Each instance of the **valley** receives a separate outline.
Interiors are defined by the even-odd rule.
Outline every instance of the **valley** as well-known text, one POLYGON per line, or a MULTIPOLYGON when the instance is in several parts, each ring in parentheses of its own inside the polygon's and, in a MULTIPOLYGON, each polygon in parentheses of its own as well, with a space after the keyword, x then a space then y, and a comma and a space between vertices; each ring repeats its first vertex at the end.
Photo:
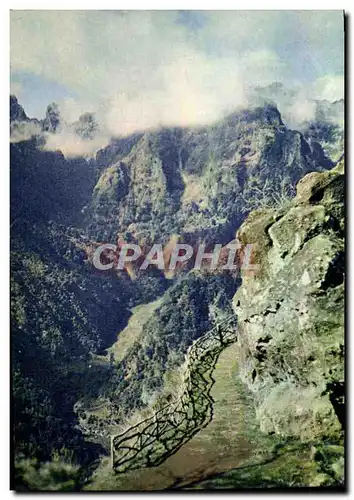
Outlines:
MULTIPOLYGON (((19 488, 34 490, 42 468, 64 468, 78 489, 129 491, 212 487, 281 486, 280 471, 287 466, 286 486, 334 486, 342 483, 342 330, 343 181, 344 163, 337 161, 343 132, 312 123, 311 134, 288 128, 274 103, 267 103, 234 112, 213 124, 201 127, 162 128, 114 140, 92 157, 67 158, 59 151, 47 151, 43 146, 47 133, 57 133, 47 120, 60 124, 60 110, 52 106, 45 121, 36 121, 36 135, 11 142, 11 212, 13 227, 11 239, 13 372, 15 416, 14 443, 19 488), (218 269, 206 272, 185 267, 169 274, 159 269, 99 271, 92 264, 92 253, 99 244, 125 241, 147 247, 157 242, 170 247, 175 241, 208 247, 233 241, 237 234, 244 244, 256 245, 252 263, 259 265, 259 275, 218 269), (148 453, 135 456, 134 434, 136 427, 148 442, 148 453), (241 324, 227 333, 217 329, 231 318, 241 324), (301 265, 303 247, 309 249, 305 279, 301 265), (134 452, 127 462, 121 451, 127 443, 134 452), (291 388, 297 396, 293 402, 286 399, 291 388), (163 431, 155 427, 161 415, 163 431), (167 441, 157 439, 166 431, 167 441), (111 440, 115 445, 111 462, 111 440)), ((15 97, 11 97, 12 134, 32 123, 15 97)))

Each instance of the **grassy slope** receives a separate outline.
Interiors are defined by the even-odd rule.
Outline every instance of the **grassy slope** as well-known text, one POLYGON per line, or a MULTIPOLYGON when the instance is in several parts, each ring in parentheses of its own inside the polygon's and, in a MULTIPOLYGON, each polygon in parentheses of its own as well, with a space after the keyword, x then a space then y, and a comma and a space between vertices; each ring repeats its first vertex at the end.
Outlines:
MULTIPOLYGON (((107 365, 109 362, 110 354, 113 353, 114 357, 114 361, 118 363, 126 356, 128 352, 140 338, 144 325, 153 314, 156 309, 161 303, 162 299, 160 298, 155 301, 137 306, 131 309, 132 315, 129 319, 127 326, 122 331, 118 333, 116 342, 106 350, 108 354, 104 355, 92 355, 92 364, 100 364, 107 365)), ((110 415, 110 404, 105 397, 99 397, 88 406, 84 405, 87 416, 95 416, 101 418, 108 418, 110 415)), ((101 444, 106 445, 105 440, 101 444)))
POLYGON ((132 315, 129 320, 128 325, 118 335, 117 341, 108 349, 108 353, 113 353, 115 361, 121 361, 135 342, 139 341, 144 325, 154 312, 159 305, 161 305, 162 297, 153 302, 146 304, 139 305, 132 309, 132 315))

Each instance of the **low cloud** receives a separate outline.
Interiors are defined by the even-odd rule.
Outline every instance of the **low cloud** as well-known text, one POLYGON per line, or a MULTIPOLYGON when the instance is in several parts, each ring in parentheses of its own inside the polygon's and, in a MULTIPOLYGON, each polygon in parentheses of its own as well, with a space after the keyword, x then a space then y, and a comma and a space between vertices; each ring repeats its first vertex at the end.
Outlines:
POLYGON ((109 102, 109 106, 104 110, 103 119, 108 130, 115 135, 127 135, 135 131, 155 128, 161 126, 187 126, 204 125, 219 119, 222 115, 235 109, 247 105, 244 82, 239 68, 233 60, 222 61, 207 59, 196 53, 192 56, 174 61, 159 70, 159 83, 158 88, 137 93, 133 92, 118 93, 109 102))
POLYGON ((327 75, 320 78, 314 84, 312 92, 313 96, 317 99, 324 99, 333 102, 344 98, 344 76, 334 75, 327 75))
POLYGON ((304 125, 312 121, 316 118, 316 110, 317 106, 315 101, 304 98, 298 98, 285 109, 283 113, 283 117, 286 122, 288 122, 288 126, 301 129, 304 125))
POLYGON ((16 143, 29 140, 36 136, 41 135, 42 129, 40 124, 32 121, 27 122, 26 120, 22 122, 13 122, 11 126, 10 138, 10 142, 16 143))
POLYGON ((100 149, 108 145, 109 141, 108 136, 102 135, 98 135, 90 140, 84 140, 72 131, 68 130, 66 131, 62 131, 58 133, 45 135, 46 142, 42 149, 50 151, 54 151, 58 150, 62 152, 65 157, 68 158, 79 156, 88 157, 92 156, 100 149))
POLYGON ((85 111, 95 112, 100 124, 101 135, 94 142, 81 140, 67 131, 48 138, 47 147, 63 146, 67 152, 91 149, 100 141, 104 144, 111 135, 123 136, 138 131, 164 126, 191 126, 211 123, 238 108, 255 104, 249 97, 251 88, 279 81, 291 88, 295 86, 301 89, 298 99, 279 102, 280 111, 293 123, 302 123, 313 116, 313 99, 339 100, 343 95, 343 23, 341 11, 261 11, 188 11, 182 16, 174 11, 11 11, 11 63, 14 86, 17 75, 32 74, 65 87, 74 98, 61 99, 59 104, 66 122, 71 124, 85 111))

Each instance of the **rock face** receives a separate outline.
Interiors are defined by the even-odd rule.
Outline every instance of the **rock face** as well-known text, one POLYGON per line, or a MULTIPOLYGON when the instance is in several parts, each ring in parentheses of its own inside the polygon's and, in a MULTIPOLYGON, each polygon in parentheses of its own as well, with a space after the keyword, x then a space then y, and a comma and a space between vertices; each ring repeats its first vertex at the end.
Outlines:
POLYGON ((85 140, 92 140, 94 137, 98 128, 98 125, 96 121, 95 117, 93 113, 85 113, 80 116, 78 121, 73 124, 74 130, 78 136, 85 140))
POLYGON ((10 122, 13 121, 28 121, 29 119, 26 114, 23 108, 18 102, 16 96, 12 95, 10 95, 10 122))
POLYGON ((122 160, 114 161, 102 172, 94 189, 87 219, 90 224, 89 228, 92 234, 102 239, 115 238, 119 229, 124 229, 142 234, 146 237, 152 237, 154 223, 159 234, 163 233, 166 224, 171 223, 179 206, 179 199, 184 187, 179 169, 177 148, 173 129, 153 134, 146 133, 140 140, 122 160))
POLYGON ((46 116, 43 122, 42 126, 44 131, 52 133, 56 132, 60 126, 60 113, 58 105, 55 103, 51 103, 47 108, 46 112, 46 116))
POLYGON ((146 132, 142 136, 112 143, 97 155, 99 177, 86 211, 88 233, 97 239, 116 239, 118 232, 123 233, 125 239, 132 233, 136 239, 150 240, 167 238, 173 233, 181 234, 188 240, 191 236, 214 240, 230 241, 249 211, 262 204, 270 197, 269 190, 276 193, 286 190, 289 195, 296 183, 308 172, 325 170, 333 166, 331 160, 325 156, 320 146, 313 149, 300 132, 287 129, 277 108, 268 104, 261 107, 235 112, 215 124, 203 128, 167 129, 146 132))
POLYGON ((342 99, 333 102, 323 99, 324 100, 305 99, 298 90, 287 88, 279 82, 274 82, 268 86, 255 88, 251 98, 253 102, 261 106, 265 104, 276 104, 279 110, 281 110, 284 120, 289 128, 294 128, 301 131, 313 150, 323 150, 326 156, 336 163, 339 159, 344 149, 344 123, 345 113, 344 100, 342 99), (311 110, 307 120, 302 121, 301 113, 297 115, 297 110, 301 107, 304 102, 310 111, 311 110))
POLYGON ((238 317, 240 343, 242 355, 240 362, 241 376, 254 396, 257 414, 262 431, 297 437, 302 440, 335 439, 339 436, 344 425, 344 282, 344 160, 333 169, 323 173, 315 172, 307 175, 297 184, 297 195, 288 205, 274 209, 266 209, 253 212, 237 232, 240 242, 253 244, 252 263, 258 267, 243 276, 243 283, 234 296, 234 309, 238 317))

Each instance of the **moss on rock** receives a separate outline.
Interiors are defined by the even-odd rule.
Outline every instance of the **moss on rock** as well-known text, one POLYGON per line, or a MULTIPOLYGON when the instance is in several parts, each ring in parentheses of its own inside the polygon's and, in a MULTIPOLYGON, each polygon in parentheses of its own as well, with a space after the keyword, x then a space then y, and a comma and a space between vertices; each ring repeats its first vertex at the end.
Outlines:
POLYGON ((268 210, 251 214, 237 234, 243 245, 250 243, 254 245, 253 261, 258 267, 255 276, 245 276, 242 285, 234 296, 234 307, 239 323, 239 341, 242 353, 240 364, 241 377, 253 394, 262 431, 298 438, 303 441, 329 439, 336 441, 340 439, 344 423, 343 397, 344 393, 344 245, 343 236, 344 214, 344 167, 341 162, 330 172, 307 174, 297 185, 297 196, 288 210, 268 210))

